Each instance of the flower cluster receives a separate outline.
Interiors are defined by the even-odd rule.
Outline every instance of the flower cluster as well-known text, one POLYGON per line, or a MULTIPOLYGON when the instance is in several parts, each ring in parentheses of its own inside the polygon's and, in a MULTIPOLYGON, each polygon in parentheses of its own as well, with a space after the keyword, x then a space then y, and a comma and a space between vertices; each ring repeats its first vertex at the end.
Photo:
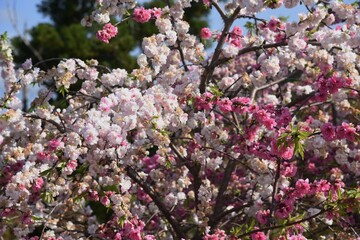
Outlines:
POLYGON ((156 19, 160 18, 162 13, 162 11, 160 8, 148 9, 144 9, 144 7, 137 7, 139 8, 135 8, 133 14, 133 18, 136 22, 143 23, 147 22, 153 17, 156 19))
POLYGON ((135 6, 135 1, 98 0, 96 10, 81 22, 88 27, 95 21, 105 26, 96 36, 105 43, 117 35, 117 28, 109 22, 111 16, 121 19, 134 9, 129 20, 144 23, 154 18, 158 33, 143 39, 142 52, 137 59, 139 67, 131 71, 104 68, 96 60, 62 59, 50 69, 41 69, 28 60, 16 70, 6 37, 0 38, 0 64, 6 89, 0 101, 0 237, 12 239, 146 239, 212 239, 315 239, 330 238, 335 234, 354 239, 359 232, 360 123, 358 118, 360 85, 359 68, 359 8, 335 0, 331 2, 302 1, 310 11, 299 15, 299 21, 287 22, 274 18, 267 20, 256 17, 256 13, 271 8, 297 6, 301 1, 227 1, 223 7, 215 1, 202 1, 217 10, 225 23, 221 31, 204 28, 198 37, 189 33, 190 26, 183 18, 185 9, 191 6, 191 0, 170 2, 166 7, 150 9, 135 6), (28 111, 22 111, 21 100, 16 96, 25 85, 46 83, 55 81, 55 87, 41 90, 28 111), (200 38, 217 40, 214 52, 208 57, 200 38), (233 23, 238 18, 250 20, 247 32, 233 23), (51 97, 63 94, 62 104, 51 104, 51 97))
POLYGON ((118 31, 117 27, 112 25, 111 23, 106 23, 108 24, 105 24, 102 30, 98 31, 96 35, 98 39, 106 43, 109 43, 109 40, 117 35, 118 31))

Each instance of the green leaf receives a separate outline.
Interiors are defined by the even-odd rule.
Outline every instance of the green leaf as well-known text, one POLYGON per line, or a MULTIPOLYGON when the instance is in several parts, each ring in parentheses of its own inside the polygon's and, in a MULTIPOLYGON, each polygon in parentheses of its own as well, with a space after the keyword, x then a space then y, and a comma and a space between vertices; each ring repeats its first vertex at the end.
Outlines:
POLYGON ((216 97, 221 97, 223 94, 221 90, 219 89, 217 85, 213 85, 211 86, 210 87, 210 92, 216 97))
POLYGON ((62 96, 65 97, 66 93, 70 92, 69 91, 65 86, 61 86, 58 90, 59 94, 60 92, 62 96))
POLYGON ((126 216, 122 216, 119 220, 119 225, 122 229, 123 228, 126 220, 126 216))
POLYGON ((40 173, 40 176, 45 176, 49 175, 52 169, 51 167, 50 169, 48 169, 40 173))
POLYGON ((39 220, 43 220, 43 218, 35 216, 32 216, 32 220, 36 220, 34 221, 39 220))
POLYGON ((167 169, 170 169, 172 165, 169 159, 167 158, 166 157, 165 166, 167 169))
POLYGON ((283 22, 287 22, 289 18, 289 16, 279 16, 278 19, 283 22))
POLYGON ((44 192, 41 194, 41 198, 45 203, 49 204, 53 202, 54 202, 54 200, 53 193, 51 192, 44 192))

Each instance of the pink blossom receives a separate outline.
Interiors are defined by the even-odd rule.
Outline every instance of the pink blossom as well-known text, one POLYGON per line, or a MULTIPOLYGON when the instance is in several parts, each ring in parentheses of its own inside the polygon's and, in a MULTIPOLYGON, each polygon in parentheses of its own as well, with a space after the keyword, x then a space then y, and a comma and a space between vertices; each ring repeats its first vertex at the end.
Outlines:
POLYGON ((109 43, 109 40, 117 35, 118 31, 117 27, 112 25, 111 23, 106 23, 108 24, 105 24, 102 30, 98 31, 96 35, 98 39, 106 43, 109 43))
POLYGON ((277 124, 273 118, 271 117, 270 113, 263 109, 261 109, 253 114, 254 117, 259 123, 264 124, 267 129, 272 130, 274 126, 278 125, 277 124))
POLYGON ((50 141, 48 146, 49 146, 50 149, 53 150, 57 149, 60 145, 61 144, 61 140, 57 139, 54 139, 50 141))
POLYGON ((278 218, 284 219, 288 217, 291 213, 293 210, 293 203, 289 202, 290 201, 287 201, 279 203, 275 212, 275 216, 278 218))
POLYGON ((232 101, 227 98, 226 99, 222 99, 216 102, 216 103, 220 110, 224 112, 225 113, 230 112, 232 109, 232 101))
POLYGON ((303 179, 299 179, 296 183, 295 187, 296 191, 295 193, 297 195, 295 196, 302 197, 309 193, 310 187, 309 181, 308 179, 304 180, 303 179))
POLYGON ((283 108, 281 111, 281 115, 278 117, 276 121, 277 121, 277 125, 284 126, 282 125, 287 125, 291 122, 292 118, 291 114, 288 108, 283 108))
POLYGON ((141 234, 140 231, 136 230, 131 230, 131 232, 129 234, 129 238, 133 240, 142 240, 141 234))
POLYGON ((152 10, 144 9, 144 7, 139 7, 134 9, 133 16, 134 20, 141 23, 145 23, 149 21, 151 18, 152 10))
POLYGON ((352 126, 349 124, 345 122, 343 122, 342 125, 337 127, 336 130, 337 137, 340 139, 344 139, 344 138, 350 141, 355 141, 355 137, 356 129, 352 126))
POLYGON ((104 112, 109 112, 110 110, 113 106, 114 105, 110 98, 104 97, 102 98, 101 98, 99 106, 99 109, 104 112))
POLYGON ((226 239, 226 235, 225 231, 218 229, 216 229, 214 233, 215 234, 206 234, 203 238, 203 240, 224 240, 226 239))
POLYGON ((122 237, 120 233, 116 233, 114 237, 114 240, 122 240, 122 237))
POLYGON ((230 42, 230 44, 231 44, 237 47, 241 48, 242 46, 239 38, 232 38, 230 42))
POLYGON ((37 159, 40 161, 41 161, 45 160, 48 155, 44 152, 38 152, 36 155, 37 159))
POLYGON ((295 176, 295 175, 297 172, 297 166, 291 163, 285 163, 283 164, 282 165, 281 174, 285 176, 286 177, 291 177, 295 176))
POLYGON ((249 104, 251 100, 249 98, 243 97, 236 97, 238 98, 233 98, 231 101, 233 102, 232 107, 232 111, 237 112, 235 113, 243 114, 247 112, 248 110, 248 104, 249 104))
POLYGON ((21 218, 21 222, 26 225, 30 225, 33 224, 32 217, 31 219, 31 214, 26 213, 22 215, 21 218))
POLYGON ((70 160, 67 164, 67 168, 72 169, 70 170, 75 170, 77 166, 77 161, 75 160, 70 160))
POLYGON ((98 192, 94 190, 90 190, 89 193, 89 199, 93 201, 99 201, 99 197, 98 192))
POLYGON ((267 26, 271 31, 276 32, 277 30, 279 21, 273 18, 268 22, 267 26))
POLYGON ((0 216, 2 217, 6 217, 11 216, 14 212, 15 214, 15 209, 9 208, 5 208, 1 213, 0 211, 0 216))
POLYGON ((196 96, 195 99, 195 104, 197 109, 199 110, 203 109, 208 110, 212 109, 213 105, 212 99, 213 95, 211 93, 207 92, 200 96, 196 96))
POLYGON ((202 1, 205 6, 210 7, 211 3, 211 0, 202 0, 202 1))
POLYGON ((38 178, 35 180, 35 184, 33 185, 33 189, 34 191, 38 191, 41 190, 42 186, 43 188, 44 182, 43 178, 38 178))
POLYGON ((100 200, 101 203, 106 207, 108 207, 110 204, 110 200, 107 196, 103 196, 100 200))
POLYGON ((337 77, 330 77, 332 78, 328 78, 326 82, 326 87, 330 94, 336 93, 338 90, 338 89, 342 87, 343 85, 342 79, 341 79, 337 77))
POLYGON ((233 31, 231 33, 237 36, 242 36, 243 35, 243 31, 240 27, 236 26, 234 26, 233 31))
POLYGON ((316 189, 314 193, 319 192, 327 193, 330 189, 331 185, 330 184, 327 180, 322 179, 318 181, 316 179, 314 183, 316 187, 316 189))
POLYGON ((336 135, 334 125, 333 127, 332 123, 326 123, 321 126, 321 132, 324 139, 324 140, 329 141, 335 140, 336 139, 336 135))
POLYGON ((261 232, 258 232, 251 234, 251 240, 266 240, 267 238, 265 234, 266 233, 261 232))
POLYGON ((208 28, 202 28, 201 31, 201 38, 208 39, 212 37, 212 33, 210 29, 208 28))
POLYGON ((157 19, 158 18, 160 18, 162 14, 162 9, 160 8, 156 8, 156 7, 152 9, 151 10, 152 16, 157 19))
POLYGON ((304 240, 308 239, 306 238, 300 234, 296 235, 293 235, 288 238, 290 240, 304 240))
POLYGON ((261 210, 257 211, 256 216, 257 221, 261 224, 266 224, 268 220, 270 212, 269 208, 268 210, 261 210))
POLYGON ((294 153, 294 144, 291 143, 287 146, 283 145, 277 146, 277 141, 275 140, 273 141, 272 142, 272 152, 273 154, 286 160, 287 160, 291 159, 294 153))

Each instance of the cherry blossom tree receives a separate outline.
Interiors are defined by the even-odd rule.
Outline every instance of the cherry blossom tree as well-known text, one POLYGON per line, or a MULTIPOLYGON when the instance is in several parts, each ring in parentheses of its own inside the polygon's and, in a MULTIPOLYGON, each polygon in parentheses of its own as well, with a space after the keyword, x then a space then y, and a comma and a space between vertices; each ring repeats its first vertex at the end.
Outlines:
POLYGON ((359 57, 360 35, 360 10, 357 4, 348 5, 340 1, 294 0, 279 1, 231 0, 221 4, 214 0, 203 0, 204 4, 217 10, 223 22, 223 29, 202 29, 200 37, 188 34, 189 24, 182 19, 185 8, 190 6, 190 0, 167 1, 167 7, 150 9, 139 8, 134 1, 97 0, 97 9, 81 22, 86 27, 96 21, 104 26, 97 34, 98 39, 106 43, 120 34, 116 26, 124 21, 153 22, 160 33, 143 38, 142 53, 137 57, 138 68, 131 72, 121 69, 108 69, 95 60, 65 59, 51 69, 40 69, 41 62, 33 63, 30 59, 15 70, 11 49, 4 34, 0 43, 0 61, 6 92, 1 96, 0 135, 0 236, 5 239, 146 239, 221 239, 337 239, 358 239, 360 232, 360 144, 359 57), (298 22, 284 22, 277 18, 261 19, 256 14, 271 8, 293 8, 300 4, 306 6, 309 12, 301 14, 298 22), (21 112, 21 102, 17 96, 22 87, 54 80, 57 86, 41 91, 27 112, 21 112), (53 95, 66 93, 66 99, 60 106, 48 104, 53 95), (203 41, 216 41, 214 52, 206 55, 203 41), (247 31, 234 23, 238 19, 249 19, 247 31), (81 84, 81 90, 74 92, 70 90, 71 84, 81 84), (110 16, 115 16, 119 23, 109 23, 110 16))

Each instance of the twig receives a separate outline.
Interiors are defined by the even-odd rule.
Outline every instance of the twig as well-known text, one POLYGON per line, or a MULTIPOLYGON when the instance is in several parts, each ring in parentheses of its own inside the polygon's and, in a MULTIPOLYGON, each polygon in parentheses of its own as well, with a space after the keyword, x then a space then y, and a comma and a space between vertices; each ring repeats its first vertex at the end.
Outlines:
POLYGON ((58 203, 58 204, 53 207, 53 208, 49 213, 46 218, 46 220, 42 229, 42 230, 39 240, 42 240, 43 238, 43 237, 47 223, 48 218, 49 218, 56 208, 60 203, 58 203))

